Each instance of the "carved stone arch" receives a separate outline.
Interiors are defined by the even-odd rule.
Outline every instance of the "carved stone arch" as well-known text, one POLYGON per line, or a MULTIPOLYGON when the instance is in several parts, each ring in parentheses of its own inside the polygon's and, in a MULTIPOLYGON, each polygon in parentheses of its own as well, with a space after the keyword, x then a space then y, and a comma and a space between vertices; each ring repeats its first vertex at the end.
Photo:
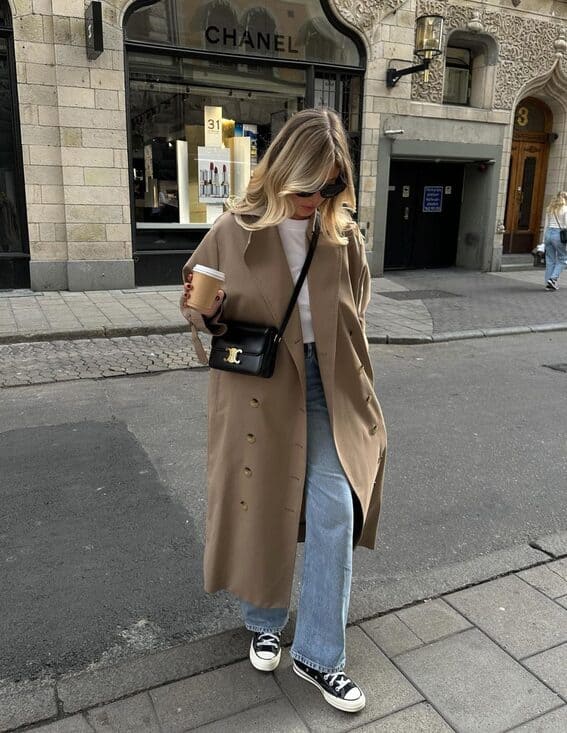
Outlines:
POLYGON ((523 99, 530 96, 538 98, 545 102, 551 109, 555 117, 555 109, 561 110, 563 114, 567 114, 567 71, 565 62, 561 53, 557 53, 556 58, 551 67, 548 71, 535 77, 523 85, 517 92, 513 101, 512 118, 517 104, 523 99))
MULTIPOLYGON (((510 118, 510 125, 513 126, 515 112, 518 105, 525 98, 532 97, 542 101, 550 109, 553 116, 553 122, 549 160, 548 176, 546 181, 545 194, 546 201, 559 190, 567 189, 567 64, 561 51, 558 51, 555 59, 548 71, 535 77, 524 84, 515 96, 510 118)), ((561 45, 561 36, 558 41, 561 45)))
POLYGON ((398 7, 408 0, 368 0, 364 2, 360 0, 327 0, 327 4, 331 12, 338 20, 357 34, 364 43, 366 55, 371 58, 373 49, 373 43, 380 25, 380 21, 384 14, 384 6, 394 4, 398 7))
POLYGON ((464 28, 455 28, 447 34, 446 46, 455 45, 466 47, 472 50, 477 55, 484 55, 486 60, 486 64, 492 66, 498 64, 498 42, 491 34, 483 32, 472 32, 464 28))

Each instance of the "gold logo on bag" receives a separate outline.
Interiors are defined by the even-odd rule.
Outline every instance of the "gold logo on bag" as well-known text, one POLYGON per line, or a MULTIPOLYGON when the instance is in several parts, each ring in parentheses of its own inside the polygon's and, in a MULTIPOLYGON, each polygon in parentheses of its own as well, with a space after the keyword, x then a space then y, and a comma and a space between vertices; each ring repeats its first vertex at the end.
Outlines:
POLYGON ((242 363, 237 359, 238 354, 242 354, 242 349, 234 347, 226 347, 227 355, 224 359, 225 362, 233 364, 238 364, 242 363))

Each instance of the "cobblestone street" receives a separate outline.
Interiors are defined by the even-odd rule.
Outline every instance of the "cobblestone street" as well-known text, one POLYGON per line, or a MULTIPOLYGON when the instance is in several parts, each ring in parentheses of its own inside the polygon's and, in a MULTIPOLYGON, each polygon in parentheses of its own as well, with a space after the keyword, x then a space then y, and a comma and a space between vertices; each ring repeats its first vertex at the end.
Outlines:
MULTIPOLYGON (((53 341, 0 345, 0 387, 6 387, 83 379, 93 379, 200 367, 188 333, 178 334, 53 341)), ((202 341, 207 346, 205 336, 202 341)))
MULTIPOLYGON (((162 290, 148 288, 135 291, 112 291, 97 293, 0 293, 0 387, 136 374, 199 367, 187 325, 178 310, 178 288, 166 287, 162 290), (146 335, 153 330, 161 334, 146 335)), ((366 332, 371 343, 412 343, 476 336, 501 335, 503 331, 567 331, 565 312, 567 288, 551 294, 543 289, 541 270, 488 274, 452 269, 393 273, 387 278, 374 278, 372 299, 366 314, 366 332)), ((203 344, 208 347, 207 337, 203 335, 203 344)))

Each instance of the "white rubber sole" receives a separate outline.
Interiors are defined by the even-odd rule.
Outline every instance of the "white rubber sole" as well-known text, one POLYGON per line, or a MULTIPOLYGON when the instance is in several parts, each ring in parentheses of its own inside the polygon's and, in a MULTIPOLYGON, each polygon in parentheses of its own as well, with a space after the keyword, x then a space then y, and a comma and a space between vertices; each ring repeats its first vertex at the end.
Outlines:
POLYGON ((321 693, 328 704, 344 712, 358 712, 364 708, 366 704, 365 694, 361 690, 361 697, 354 701, 342 700, 331 695, 321 688, 319 684, 308 675, 301 670, 294 662, 293 665, 293 670, 298 676, 314 685, 321 693))
POLYGON ((267 660, 260 658, 256 653, 253 647, 252 641, 250 645, 249 658, 252 666, 259 671, 268 672, 274 671, 279 665, 281 657, 281 648, 279 649, 278 653, 274 658, 267 660))

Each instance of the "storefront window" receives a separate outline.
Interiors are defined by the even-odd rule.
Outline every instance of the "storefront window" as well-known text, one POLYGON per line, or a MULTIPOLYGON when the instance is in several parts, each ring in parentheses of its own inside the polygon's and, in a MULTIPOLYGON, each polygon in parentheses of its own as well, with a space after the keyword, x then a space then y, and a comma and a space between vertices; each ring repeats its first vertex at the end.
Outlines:
POLYGON ((228 66, 216 61, 132 52, 129 56, 131 130, 136 219, 139 230, 168 223, 168 228, 198 226, 214 221, 229 198, 243 194, 255 166, 273 137, 291 115, 303 106, 305 93, 305 71, 297 69, 248 66, 246 63, 228 66))
POLYGON ((324 0, 254 0, 196 0, 195 4, 174 0, 142 0, 130 10, 124 22, 128 78, 128 107, 130 119, 130 150, 136 277, 138 283, 178 282, 180 266, 233 197, 242 196, 255 167, 274 137, 293 114, 306 106, 327 106, 339 112, 345 124, 356 168, 359 160, 364 52, 361 44, 331 25, 321 4, 324 0))
POLYGON ((126 40, 243 56, 260 56, 297 61, 306 61, 361 67, 360 55, 354 42, 335 28, 323 13, 319 0, 309 0, 299 3, 295 0, 283 0, 268 7, 267 0, 199 0, 194 3, 159 1, 140 7, 131 14, 126 25, 126 40))

